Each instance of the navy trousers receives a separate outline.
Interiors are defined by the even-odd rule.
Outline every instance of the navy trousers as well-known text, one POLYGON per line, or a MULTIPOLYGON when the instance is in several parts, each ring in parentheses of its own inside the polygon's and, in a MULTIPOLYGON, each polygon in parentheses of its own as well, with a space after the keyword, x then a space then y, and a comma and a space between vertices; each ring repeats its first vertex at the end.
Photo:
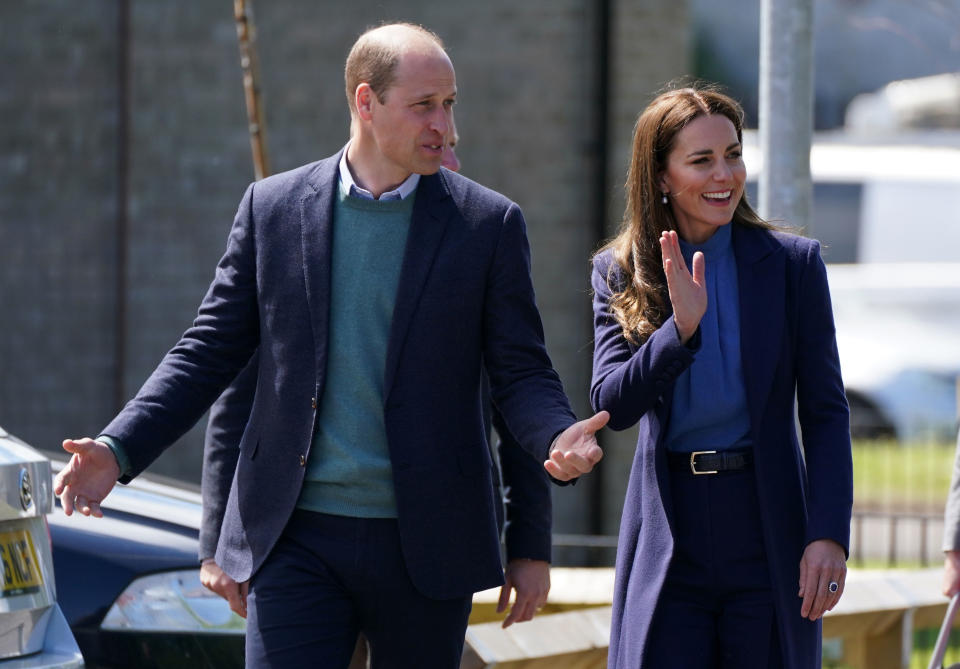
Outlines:
POLYGON ((644 657, 644 667, 682 669, 778 669, 783 667, 753 471, 747 470, 695 476, 688 471, 671 472, 671 494, 674 512, 674 554, 653 618, 644 657))
POLYGON ((368 639, 372 669, 402 668, 453 669, 459 667, 472 598, 468 596, 452 600, 432 600, 421 594, 410 580, 402 557, 396 520, 349 518, 297 510, 264 565, 252 578, 249 592, 245 666, 253 668, 294 669, 298 667, 348 668, 361 629, 368 639))

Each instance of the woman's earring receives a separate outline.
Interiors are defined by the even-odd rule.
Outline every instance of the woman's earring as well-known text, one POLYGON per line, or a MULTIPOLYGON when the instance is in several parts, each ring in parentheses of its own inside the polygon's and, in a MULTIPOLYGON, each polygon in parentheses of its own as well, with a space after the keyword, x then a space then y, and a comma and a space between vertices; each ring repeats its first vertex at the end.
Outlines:
POLYGON ((666 193, 664 192, 662 195, 662 202, 664 205, 668 204, 668 198, 666 193))

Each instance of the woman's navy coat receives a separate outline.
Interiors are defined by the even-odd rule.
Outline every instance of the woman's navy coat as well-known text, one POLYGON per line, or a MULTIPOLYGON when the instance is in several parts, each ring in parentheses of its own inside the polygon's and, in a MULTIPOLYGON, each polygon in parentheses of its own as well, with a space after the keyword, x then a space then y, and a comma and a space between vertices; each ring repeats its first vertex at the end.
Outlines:
MULTIPOLYGON (((848 408, 841 379, 826 273, 816 240, 734 224, 733 241, 739 284, 742 365, 755 451, 755 470, 762 522, 784 658, 788 669, 820 669, 820 623, 800 618, 799 563, 805 546, 812 541, 828 537, 848 550, 852 497, 852 471, 848 408), (798 443, 794 415, 795 392, 804 447, 798 443)), ((610 428, 622 430, 639 423, 639 437, 625 500, 619 538, 609 658, 609 669, 639 669, 650 624, 673 551, 671 498, 664 442, 674 380, 694 361, 694 352, 679 343, 672 316, 639 347, 629 344, 607 307, 611 292, 606 280, 613 261, 609 249, 595 257, 593 274, 595 346, 591 400, 595 409, 610 411, 610 428)), ((617 286, 618 275, 614 266, 611 283, 617 286)))

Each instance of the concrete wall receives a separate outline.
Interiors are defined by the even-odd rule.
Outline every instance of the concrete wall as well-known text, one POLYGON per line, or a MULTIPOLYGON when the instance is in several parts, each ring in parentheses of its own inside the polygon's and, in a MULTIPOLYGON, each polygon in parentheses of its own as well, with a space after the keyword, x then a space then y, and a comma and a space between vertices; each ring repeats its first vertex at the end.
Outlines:
MULTIPOLYGON (((0 267, 3 334, 0 338, 0 424, 39 447, 54 450, 65 436, 94 435, 116 411, 118 398, 129 398, 192 319, 214 271, 238 202, 252 172, 231 3, 130 1, 128 28, 117 22, 122 2, 51 0, 0 5, 0 55, 14 65, 0 81, 0 267), (127 275, 118 277, 118 228, 126 218, 127 275)), ((407 1, 390 4, 365 0, 339 5, 293 0, 282 3, 256 3, 256 23, 272 171, 290 168, 335 152, 347 139, 348 120, 342 83, 343 59, 357 34, 379 20, 402 19, 427 24, 444 38, 457 70, 460 99, 456 111, 464 173, 514 198, 525 210, 533 252, 534 276, 550 351, 578 413, 586 414, 592 352, 587 258, 620 217, 632 122, 653 91, 673 77, 686 73, 688 44, 685 3, 668 1, 492 0, 488 3, 407 1)), ((626 471, 619 463, 633 454, 633 437, 614 438, 603 473, 555 496, 559 532, 615 530, 626 471)), ((202 425, 163 455, 150 471, 197 481, 202 445, 202 425)))
POLYGON ((86 3, 82 11, 69 13, 70 3, 3 3, 0 7, 0 60, 7 65, 0 81, 0 368, 0 424, 41 446, 56 447, 64 437, 92 432, 113 412, 111 381, 115 369, 113 327, 116 300, 114 264, 115 251, 117 122, 115 75, 117 56, 114 2, 103 0, 86 3))

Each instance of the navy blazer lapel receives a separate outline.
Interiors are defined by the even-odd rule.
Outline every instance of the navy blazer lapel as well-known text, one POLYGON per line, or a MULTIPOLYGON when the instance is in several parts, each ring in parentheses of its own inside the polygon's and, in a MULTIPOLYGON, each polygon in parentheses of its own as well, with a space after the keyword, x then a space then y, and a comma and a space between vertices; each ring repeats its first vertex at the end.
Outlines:
POLYGON ((306 293, 315 346, 315 356, 319 376, 318 381, 317 398, 320 390, 319 385, 326 368, 326 363, 329 326, 329 310, 331 286, 333 213, 335 197, 339 183, 338 168, 342 150, 334 156, 318 163, 315 169, 307 178, 308 185, 300 202, 302 259, 306 293))
POLYGON ((387 351, 384 383, 385 397, 390 393, 401 350, 421 293, 429 274, 448 221, 454 212, 453 202, 445 182, 440 173, 422 176, 416 192, 410 227, 400 274, 387 351))
POLYGON ((733 224, 733 240, 738 276, 738 288, 740 304, 741 352, 744 381, 751 421, 754 431, 759 429, 780 356, 785 315, 785 252, 768 233, 758 229, 733 224))

